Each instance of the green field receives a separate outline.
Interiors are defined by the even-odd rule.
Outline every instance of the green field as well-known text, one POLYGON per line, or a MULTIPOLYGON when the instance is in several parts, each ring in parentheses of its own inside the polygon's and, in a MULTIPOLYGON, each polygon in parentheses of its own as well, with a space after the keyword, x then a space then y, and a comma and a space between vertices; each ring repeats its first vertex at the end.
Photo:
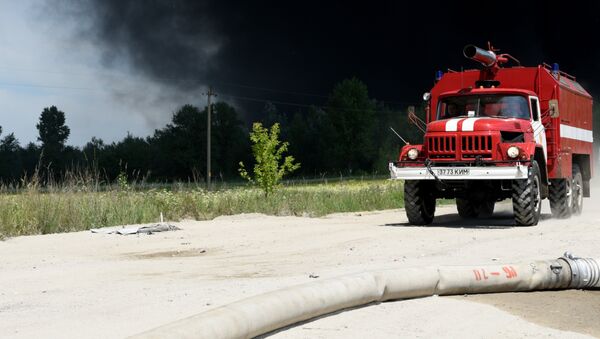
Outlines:
POLYGON ((187 218, 199 220, 211 219, 217 216, 254 212, 275 215, 320 216, 330 213, 377 210, 399 208, 403 206, 402 182, 382 179, 369 179, 327 180, 289 182, 267 198, 258 188, 236 185, 220 185, 220 189, 209 192, 193 184, 177 184, 154 188, 132 185, 117 185, 105 187, 80 185, 71 185, 43 189, 32 187, 16 191, 5 189, 0 195, 0 238, 13 236, 87 230, 98 227, 142 223, 157 222, 162 211, 165 220, 176 221, 187 218))

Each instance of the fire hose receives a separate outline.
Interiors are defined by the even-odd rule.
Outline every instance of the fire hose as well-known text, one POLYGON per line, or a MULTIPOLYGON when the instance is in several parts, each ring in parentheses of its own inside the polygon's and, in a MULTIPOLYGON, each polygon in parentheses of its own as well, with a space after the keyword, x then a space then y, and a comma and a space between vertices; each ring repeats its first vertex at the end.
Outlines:
POLYGON ((437 295, 447 295, 565 289, 589 289, 600 288, 600 271, 599 260, 576 257, 567 252, 564 256, 553 260, 542 260, 511 264, 472 266, 448 266, 424 268, 400 268, 354 274, 296 286, 262 294, 213 309, 157 328, 134 336, 134 338, 252 338, 303 321, 334 312, 372 303, 437 295))

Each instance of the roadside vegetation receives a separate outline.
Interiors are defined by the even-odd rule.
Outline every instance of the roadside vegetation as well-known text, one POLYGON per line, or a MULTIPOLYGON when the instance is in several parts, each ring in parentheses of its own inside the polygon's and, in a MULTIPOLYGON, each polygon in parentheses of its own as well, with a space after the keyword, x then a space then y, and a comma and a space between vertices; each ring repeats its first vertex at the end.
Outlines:
POLYGON ((260 187, 249 187, 241 183, 209 192, 193 183, 164 185, 163 187, 151 186, 141 183, 121 181, 111 186, 94 185, 93 180, 43 187, 30 182, 23 190, 15 191, 5 187, 0 195, 0 238, 13 236, 77 231, 106 226, 158 222, 161 211, 168 222, 186 219, 206 220, 222 215, 245 213, 263 213, 273 215, 320 216, 336 212, 350 212, 399 208, 403 206, 402 183, 381 179, 368 179, 355 178, 334 181, 322 179, 315 183, 308 183, 301 180, 289 181, 279 189, 266 196, 260 187))
MULTIPOLYGON (((245 163, 248 174, 253 175, 253 143, 250 138, 254 123, 261 123, 264 128, 269 130, 276 124, 280 139, 288 142, 287 151, 301 166, 291 172, 295 177, 343 176, 355 176, 387 172, 388 161, 396 157, 402 142, 389 131, 390 126, 411 143, 418 142, 423 135, 408 123, 404 105, 383 102, 370 97, 366 85, 356 78, 344 80, 334 86, 327 98, 316 101, 314 106, 302 107, 277 106, 268 101, 247 107, 235 107, 225 102, 211 103, 211 182, 239 180, 239 162, 245 163)), ((180 106, 174 106, 172 112, 163 112, 163 116, 171 116, 170 121, 147 136, 129 135, 110 143, 96 137, 79 146, 69 145, 69 137, 78 132, 74 126, 69 126, 70 116, 79 112, 66 112, 56 105, 42 108, 37 124, 30 127, 38 130, 37 142, 23 143, 10 131, 0 129, 0 182, 7 184, 20 181, 23 176, 31 177, 38 167, 44 172, 53 171, 55 180, 77 169, 98 169, 104 178, 113 183, 123 171, 129 177, 144 176, 146 182, 203 181, 206 176, 208 108, 182 102, 180 106)), ((0 121, 0 125, 6 125, 8 121, 0 121)))
POLYGON ((419 132, 408 125, 403 109, 369 97, 367 86, 355 77, 336 84, 329 96, 318 105, 283 111, 268 101, 251 128, 234 107, 222 101, 211 105, 212 190, 205 190, 208 108, 185 104, 174 111, 170 122, 147 137, 127 135, 123 140, 105 144, 101 139, 93 138, 83 147, 75 147, 67 144, 72 129, 67 125, 67 114, 55 106, 43 108, 36 127, 39 133, 36 143, 21 144, 12 132, 0 137, 0 237, 75 231, 106 226, 156 222, 162 213, 167 220, 174 221, 188 218, 201 220, 223 215, 254 212, 275 215, 321 216, 330 213, 375 210, 403 207, 402 183, 386 181, 388 160, 396 158, 401 142, 387 130, 393 125, 408 140, 419 140, 419 132), (367 180, 361 179, 372 172, 381 175, 367 180), (288 174, 295 176, 290 180, 286 180, 288 174))
POLYGON ((279 185, 284 176, 300 168, 300 164, 294 162, 294 156, 289 156, 283 157, 283 154, 288 150, 289 142, 280 142, 279 137, 280 128, 278 123, 275 123, 270 130, 262 126, 262 123, 253 123, 253 130, 250 134, 250 139, 252 143, 252 152, 254 156, 255 164, 253 170, 253 177, 248 173, 243 162, 238 163, 240 164, 239 172, 241 177, 247 180, 252 184, 256 185, 262 189, 266 196, 272 193, 279 185), (284 162, 281 163, 282 157, 284 162))

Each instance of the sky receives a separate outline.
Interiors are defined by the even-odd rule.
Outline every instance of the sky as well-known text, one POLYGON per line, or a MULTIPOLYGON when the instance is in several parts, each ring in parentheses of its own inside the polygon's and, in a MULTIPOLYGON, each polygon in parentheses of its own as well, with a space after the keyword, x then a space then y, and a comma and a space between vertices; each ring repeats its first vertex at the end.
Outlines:
POLYGON ((236 107, 246 122, 259 118, 266 101, 274 102, 280 111, 291 114, 311 105, 322 105, 334 85, 345 78, 356 77, 368 84, 370 96, 399 109, 419 101, 422 93, 430 90, 436 70, 475 68, 476 64, 462 57, 462 47, 471 43, 484 47, 490 41, 504 53, 509 53, 526 65, 558 62, 563 70, 574 75, 594 95, 600 92, 600 50, 597 33, 600 22, 600 2, 586 1, 553 4, 547 1, 521 1, 516 5, 494 2, 422 1, 410 3, 400 1, 338 2, 316 1, 288 2, 284 1, 90 0, 0 0, 0 123, 5 135, 13 131, 22 144, 37 140, 35 125, 43 108, 54 105, 66 113, 67 125, 72 129, 68 144, 82 146, 94 136, 109 142, 120 140, 127 134, 146 137, 169 122, 173 112, 183 104, 206 105, 206 88, 213 85, 218 97, 236 107))

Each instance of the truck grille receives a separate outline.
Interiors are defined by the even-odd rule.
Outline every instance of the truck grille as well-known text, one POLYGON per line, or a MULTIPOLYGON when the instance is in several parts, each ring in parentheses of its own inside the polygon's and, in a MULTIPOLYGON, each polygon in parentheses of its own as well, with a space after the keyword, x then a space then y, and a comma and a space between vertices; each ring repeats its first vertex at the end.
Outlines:
POLYGON ((456 155, 456 136, 432 136, 427 138, 428 152, 430 158, 454 158, 456 155))
POLYGON ((492 158, 492 136, 472 135, 474 136, 461 136, 461 150, 463 158, 474 158, 480 156, 484 158, 492 158))
POLYGON ((444 135, 440 136, 426 136, 426 148, 430 159, 474 159, 479 156, 480 157, 486 159, 492 158, 493 144, 492 145, 493 139, 491 135, 465 135, 461 136, 451 135, 444 135))

